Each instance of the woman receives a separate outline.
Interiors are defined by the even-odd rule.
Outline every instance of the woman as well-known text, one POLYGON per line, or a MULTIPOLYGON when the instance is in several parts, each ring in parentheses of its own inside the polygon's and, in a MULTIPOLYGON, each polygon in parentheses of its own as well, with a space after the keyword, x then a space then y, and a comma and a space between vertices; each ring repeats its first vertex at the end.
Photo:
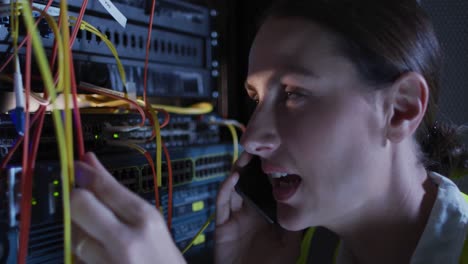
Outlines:
MULTIPOLYGON (((427 154, 422 153, 420 142, 430 141, 438 85, 439 47, 428 19, 415 1, 376 1, 315 0, 313 1, 279 1, 270 11, 256 37, 251 50, 246 88, 249 96, 258 103, 241 142, 245 150, 239 159, 232 174, 223 184, 218 196, 215 263, 295 263, 300 257, 302 261, 313 261, 312 256, 304 257, 311 249, 302 244, 305 229, 321 225, 339 236, 339 245, 331 245, 338 263, 458 263, 465 240, 468 218, 468 204, 459 190, 450 180, 428 169, 439 167, 426 161, 427 154), (253 155, 260 156, 264 173, 269 174, 277 204, 277 216, 280 227, 268 224, 234 192, 234 187, 239 177, 236 171, 248 163, 253 155)), ((87 162, 78 164, 79 174, 78 183, 85 188, 73 191, 72 199, 73 221, 76 227, 74 249, 79 258, 87 262, 136 263, 180 263, 184 262, 163 223, 162 217, 148 205, 116 183, 92 155, 87 155, 87 162)), ((325 259, 314 259, 322 264, 325 259)))

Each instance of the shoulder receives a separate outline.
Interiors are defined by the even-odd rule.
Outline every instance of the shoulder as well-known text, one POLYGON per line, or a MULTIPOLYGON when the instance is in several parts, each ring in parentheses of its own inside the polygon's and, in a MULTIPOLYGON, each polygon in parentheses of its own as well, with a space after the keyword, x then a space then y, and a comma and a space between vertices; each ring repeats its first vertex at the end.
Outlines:
POLYGON ((441 175, 430 171, 429 175, 431 179, 438 187, 437 197, 432 209, 427 224, 416 249, 411 262, 412 264, 419 263, 458 263, 463 247, 468 229, 468 202, 465 198, 464 194, 460 191, 453 181, 441 175))

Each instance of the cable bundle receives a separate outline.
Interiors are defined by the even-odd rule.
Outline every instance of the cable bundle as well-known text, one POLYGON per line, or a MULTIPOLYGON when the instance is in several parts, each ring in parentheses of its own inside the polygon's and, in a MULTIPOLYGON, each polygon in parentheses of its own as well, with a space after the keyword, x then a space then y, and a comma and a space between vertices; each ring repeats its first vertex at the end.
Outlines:
MULTIPOLYGON (((71 51, 79 30, 84 30, 98 36, 108 47, 116 61, 123 87, 127 87, 125 71, 116 49, 110 40, 94 26, 83 20, 88 1, 83 1, 78 17, 70 17, 67 10, 68 5, 66 0, 60 0, 60 15, 57 20, 46 13, 54 0, 49 0, 43 11, 31 6, 29 1, 11 1, 11 20, 13 52, 0 68, 1 73, 13 60, 15 71, 13 77, 2 75, 1 77, 13 82, 18 100, 16 111, 19 117, 18 139, 1 164, 1 169, 5 169, 8 163, 21 144, 23 144, 21 186, 20 233, 18 263, 26 263, 31 215, 32 185, 35 165, 41 133, 48 107, 51 109, 57 142, 61 170, 64 234, 64 263, 72 264, 70 204, 70 191, 74 184, 74 142, 77 142, 79 158, 83 157, 85 150, 78 100, 83 99, 95 107, 128 107, 133 111, 137 111, 141 117, 140 127, 144 127, 147 118, 152 127, 152 136, 146 140, 156 142, 156 154, 154 159, 147 150, 132 142, 111 142, 111 145, 118 145, 133 149, 144 155, 150 166, 153 175, 156 209, 161 207, 158 190, 162 183, 162 157, 164 153, 168 168, 168 208, 167 225, 171 229, 172 219, 172 207, 173 185, 171 159, 167 148, 161 138, 160 130, 167 125, 170 119, 169 113, 195 115, 203 115, 213 111, 213 105, 203 102, 187 107, 179 107, 150 103, 147 96, 149 54, 156 2, 152 1, 152 9, 148 26, 144 72, 144 86, 142 99, 133 100, 129 98, 126 89, 121 93, 86 83, 76 84, 74 66, 71 51), (56 38, 48 61, 37 27, 42 18, 47 22, 56 38), (31 92, 31 68, 33 51, 44 87, 44 97, 31 92), (20 13, 28 34, 19 44, 19 27, 20 13), (24 79, 21 73, 20 61, 17 52, 26 45, 24 69, 24 79), (106 98, 104 102, 96 100, 93 96, 78 96, 78 89, 100 95, 106 98), (40 108, 30 117, 30 98, 40 102, 40 108), (57 96, 63 94, 64 102, 63 112, 57 105, 57 96), (35 22, 32 14, 33 10, 41 14, 35 22), (158 113, 165 115, 163 123, 159 124, 158 113), (75 124, 76 139, 73 134, 73 123, 75 124), (74 27, 70 35, 70 26, 74 27), (24 95, 24 101, 20 100, 24 95)), ((246 129, 235 120, 209 120, 213 124, 227 126, 232 135, 234 148, 233 163, 238 155, 238 136, 235 128, 246 129)), ((186 252, 214 218, 213 213, 184 252, 186 252)))

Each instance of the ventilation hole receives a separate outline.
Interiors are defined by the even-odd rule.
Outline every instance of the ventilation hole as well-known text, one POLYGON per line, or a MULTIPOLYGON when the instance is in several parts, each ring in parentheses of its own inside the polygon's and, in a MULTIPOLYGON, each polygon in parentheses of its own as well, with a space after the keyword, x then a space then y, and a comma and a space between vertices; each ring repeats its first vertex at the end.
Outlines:
POLYGON ((191 56, 191 48, 187 46, 186 47, 186 52, 187 56, 191 56))
MULTIPOLYGON (((102 41, 101 37, 100 37, 96 35, 95 38, 98 45, 102 42, 102 41)), ((97 28, 99 32, 102 32, 101 28, 97 27, 99 28, 97 28)))
POLYGON ((179 47, 177 43, 175 43, 174 46, 174 52, 177 56, 179 53, 179 47))
POLYGON ((158 52, 159 47, 158 43, 158 39, 154 39, 153 42, 153 48, 155 52, 158 52))
MULTIPOLYGON (((70 26, 69 29, 70 34, 72 34, 72 33, 74 29, 74 28, 70 26)), ((78 32, 80 31, 79 29, 78 32)))
POLYGON ((195 58, 197 56, 197 52, 198 53, 196 48, 194 47, 192 47, 192 54, 195 58))
POLYGON ((126 47, 128 46, 128 36, 125 32, 123 35, 123 46, 126 47))
POLYGON ((168 42, 168 53, 171 54, 172 52, 172 42, 168 42))
POLYGON ((110 40, 111 40, 111 32, 108 30, 106 30, 105 33, 106 37, 110 40))
POLYGON ((142 49, 144 48, 144 41, 142 36, 139 36, 139 48, 142 49))
POLYGON ((165 41, 163 40, 161 40, 161 52, 164 53, 165 53, 165 52, 166 46, 165 48, 166 44, 165 46, 165 41))
POLYGON ((83 30, 79 30, 77 34, 77 37, 76 37, 78 41, 82 41, 81 40, 83 36, 83 30))
POLYGON ((132 48, 136 48, 136 39, 135 35, 132 34, 130 40, 131 38, 131 46, 132 48))
POLYGON ((117 47, 120 43, 120 36, 118 32, 114 32, 114 43, 117 47))
POLYGON ((92 39, 92 33, 88 31, 86 33, 86 39, 89 43, 92 39))
POLYGON ((186 50, 184 45, 182 45, 181 48, 181 55, 184 56, 185 56, 186 50))

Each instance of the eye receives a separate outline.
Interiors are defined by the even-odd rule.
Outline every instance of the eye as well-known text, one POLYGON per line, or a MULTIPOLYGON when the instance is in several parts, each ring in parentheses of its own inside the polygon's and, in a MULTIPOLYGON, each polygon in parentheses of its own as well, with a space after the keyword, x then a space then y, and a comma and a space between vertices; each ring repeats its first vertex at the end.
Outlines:
POLYGON ((300 98, 302 96, 298 93, 294 92, 286 92, 286 95, 287 99, 291 99, 292 100, 300 98))
POLYGON ((295 100, 299 99, 304 96, 299 90, 301 89, 293 86, 284 85, 284 93, 285 91, 286 100, 295 100))

